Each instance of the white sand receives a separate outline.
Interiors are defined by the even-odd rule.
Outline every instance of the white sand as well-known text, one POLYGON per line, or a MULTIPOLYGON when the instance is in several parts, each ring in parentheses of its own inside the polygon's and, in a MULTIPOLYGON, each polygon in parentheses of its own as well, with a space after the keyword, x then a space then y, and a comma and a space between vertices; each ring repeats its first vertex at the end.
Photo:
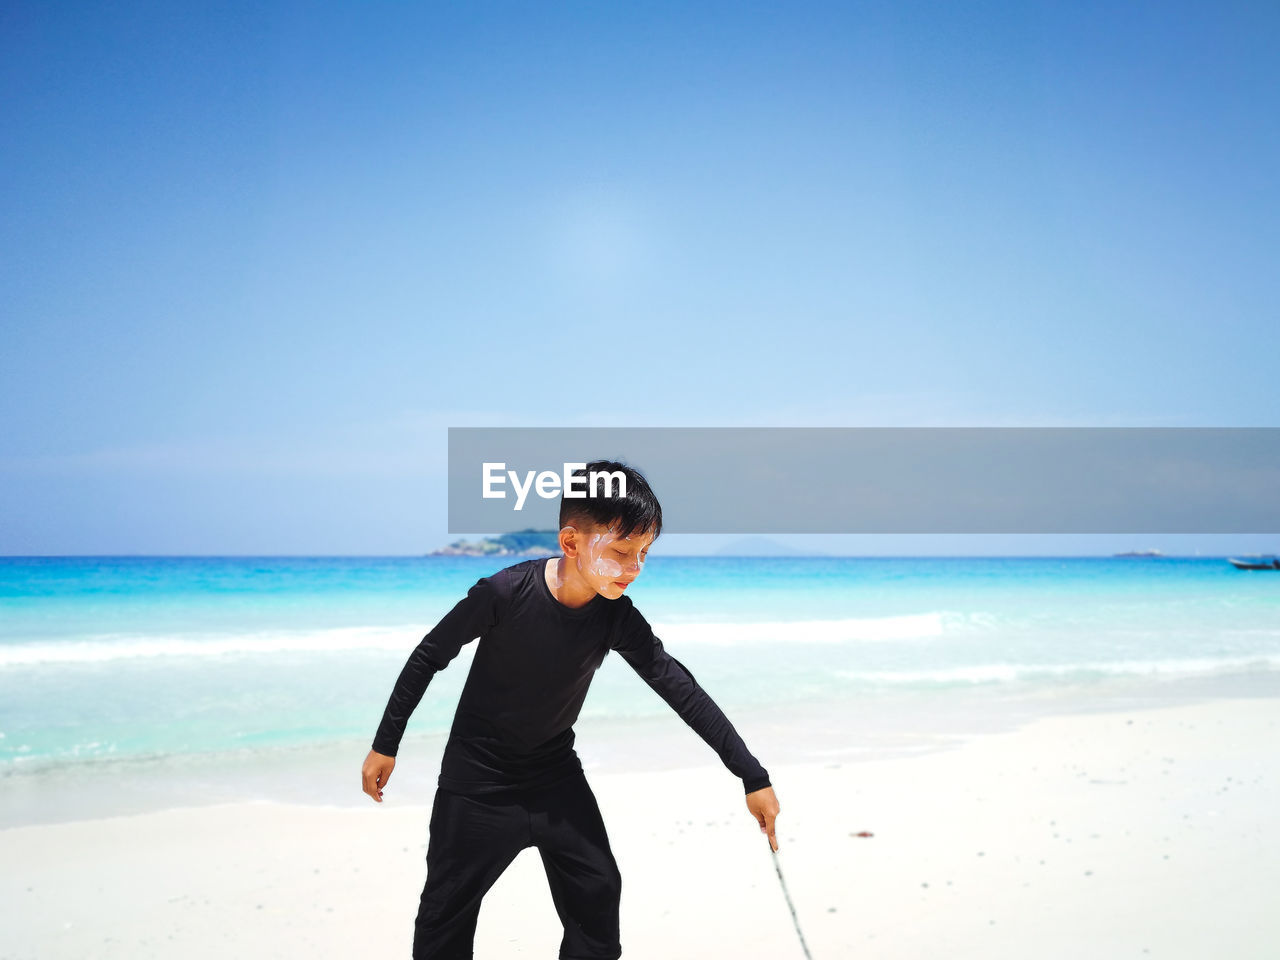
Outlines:
MULTIPOLYGON (((1165 708, 1042 718, 1016 731, 978 735, 957 748, 900 759, 794 766, 768 764, 783 811, 779 819, 780 861, 814 960, 857 957, 904 958, 1273 958, 1280 939, 1280 850, 1276 819, 1280 765, 1280 699, 1239 699, 1165 708)), ((424 866, 430 794, 398 795, 394 775, 384 804, 353 809, 264 802, 227 804, 0 830, 0 958, 407 958, 424 866)), ((655 773, 590 773, 623 874, 623 956, 635 958, 802 958, 768 846, 746 811, 738 780, 710 764, 706 768, 655 773)), ((536 850, 523 851, 483 902, 476 945, 478 958, 555 958, 561 933, 536 850)))

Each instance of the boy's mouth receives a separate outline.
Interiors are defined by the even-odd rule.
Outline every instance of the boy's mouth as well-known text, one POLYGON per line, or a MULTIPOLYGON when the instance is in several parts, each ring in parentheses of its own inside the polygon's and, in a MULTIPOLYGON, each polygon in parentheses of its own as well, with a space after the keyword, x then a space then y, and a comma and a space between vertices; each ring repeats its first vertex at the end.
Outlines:
POLYGON ((627 586, 629 586, 629 582, 615 581, 614 582, 615 585, 622 589, 626 589, 627 586))

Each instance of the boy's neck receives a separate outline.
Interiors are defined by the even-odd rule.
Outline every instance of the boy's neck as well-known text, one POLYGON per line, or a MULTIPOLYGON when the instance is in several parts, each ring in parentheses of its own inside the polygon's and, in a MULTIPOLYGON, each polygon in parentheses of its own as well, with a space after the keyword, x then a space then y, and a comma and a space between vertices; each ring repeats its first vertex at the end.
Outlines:
POLYGON ((589 585, 574 583, 571 577, 567 577, 561 572, 568 569, 569 565, 564 556, 549 558, 543 568, 543 575, 552 595, 558 602, 567 607, 577 609, 589 603, 597 594, 589 585))

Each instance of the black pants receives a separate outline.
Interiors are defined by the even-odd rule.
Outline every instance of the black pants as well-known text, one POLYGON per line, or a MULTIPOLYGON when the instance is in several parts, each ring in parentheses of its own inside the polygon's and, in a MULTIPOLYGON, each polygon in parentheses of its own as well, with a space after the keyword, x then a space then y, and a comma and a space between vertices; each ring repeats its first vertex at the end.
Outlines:
POLYGON ((426 879, 415 924, 413 960, 469 960, 473 955, 473 943, 481 899, 519 852, 530 846, 537 846, 545 868, 553 901, 564 930, 558 956, 564 960, 616 960, 621 954, 619 935, 620 874, 611 850, 597 801, 582 772, 547 788, 490 796, 465 796, 437 787, 430 823, 426 879))

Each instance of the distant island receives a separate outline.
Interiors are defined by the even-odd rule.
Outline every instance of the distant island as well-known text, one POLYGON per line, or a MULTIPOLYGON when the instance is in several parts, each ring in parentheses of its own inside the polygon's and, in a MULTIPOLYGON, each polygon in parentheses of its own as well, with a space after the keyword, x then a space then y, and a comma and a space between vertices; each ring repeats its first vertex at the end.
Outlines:
POLYGON ((443 548, 429 552, 427 556, 549 556, 559 555, 558 530, 526 530, 484 538, 477 541, 458 540, 443 548))

